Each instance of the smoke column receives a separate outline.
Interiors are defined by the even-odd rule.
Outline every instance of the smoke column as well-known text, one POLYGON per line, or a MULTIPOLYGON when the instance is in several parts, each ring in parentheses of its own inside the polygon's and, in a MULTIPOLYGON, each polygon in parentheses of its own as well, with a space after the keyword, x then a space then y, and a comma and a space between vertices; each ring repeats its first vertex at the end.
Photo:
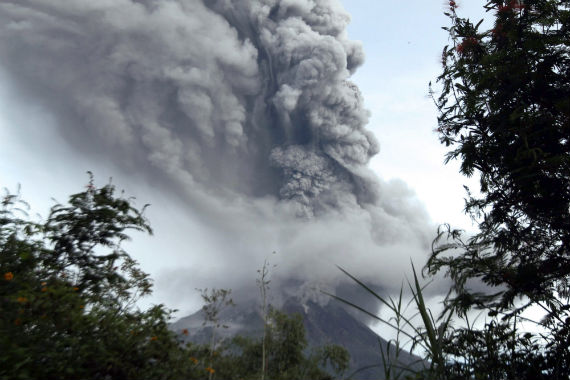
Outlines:
MULTIPOLYGON (((209 274, 212 286, 239 286, 253 283, 252 267, 259 267, 267 254, 276 249, 279 253, 278 278, 335 287, 344 278, 332 264, 338 264, 384 288, 398 287, 411 257, 422 258, 428 253, 432 229, 425 211, 405 184, 399 182, 383 183, 367 167, 368 160, 379 151, 379 143, 365 127, 368 119, 360 91, 349 79, 365 58, 360 44, 348 39, 345 30, 350 19, 337 0, 5 0, 0 3, 0 68, 7 73, 11 85, 26 101, 46 108, 58 120, 58 130, 80 154, 105 154, 127 173, 164 184, 165 196, 177 195, 188 210, 219 239, 219 252, 213 252, 218 272, 209 274)), ((181 280, 194 275, 179 269, 171 278, 181 280)))

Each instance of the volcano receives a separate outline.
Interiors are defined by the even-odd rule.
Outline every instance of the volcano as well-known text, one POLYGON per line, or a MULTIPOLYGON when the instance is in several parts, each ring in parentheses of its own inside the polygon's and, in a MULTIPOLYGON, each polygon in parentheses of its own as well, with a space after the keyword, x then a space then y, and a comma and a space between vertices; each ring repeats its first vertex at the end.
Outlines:
MULTIPOLYGON (((358 318, 344 308, 346 307, 335 301, 331 301, 324 305, 310 300, 305 302, 293 297, 284 302, 280 310, 288 314, 299 313, 303 318, 309 350, 323 345, 334 344, 344 347, 350 354, 350 367, 346 374, 355 374, 350 378, 363 380, 383 378, 383 365, 380 347, 386 350, 388 342, 377 334, 358 318)), ((236 335, 258 338, 262 337, 263 327, 263 320, 260 307, 254 302, 250 302, 226 309, 221 312, 221 321, 226 325, 228 329, 219 329, 217 333, 226 339, 236 335)), ((207 343, 211 335, 211 327, 203 327, 204 315, 201 310, 192 315, 182 318, 170 326, 175 333, 187 329, 189 333, 185 340, 196 343, 207 343)), ((404 367, 417 365, 421 359, 404 351, 398 357, 398 365, 404 367)), ((389 349, 392 354, 395 350, 394 345, 389 349)))

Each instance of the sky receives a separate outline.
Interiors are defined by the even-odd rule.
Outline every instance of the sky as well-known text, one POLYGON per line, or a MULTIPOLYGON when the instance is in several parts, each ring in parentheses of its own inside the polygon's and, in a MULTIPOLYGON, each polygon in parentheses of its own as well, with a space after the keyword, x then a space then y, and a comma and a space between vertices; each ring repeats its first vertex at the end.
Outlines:
MULTIPOLYGON (((437 223, 450 223, 467 229, 471 228, 471 221, 462 211, 464 204, 464 183, 475 189, 478 180, 460 175, 458 162, 454 162, 444 165, 444 157, 447 149, 439 143, 437 134, 433 130, 437 128, 437 109, 428 95, 428 85, 431 80, 434 84, 442 69, 440 58, 443 47, 449 43, 448 34, 440 27, 449 25, 449 19, 442 13, 446 10, 446 2, 430 1, 407 1, 403 11, 401 2, 387 1, 350 0, 342 3, 353 19, 348 28, 349 36, 363 42, 366 60, 353 78, 363 92, 366 106, 373 113, 369 126, 380 138, 381 152, 372 159, 371 166, 377 174, 387 179, 399 178, 411 186, 426 206, 431 217, 437 223)), ((458 13, 477 19, 485 16, 478 1, 459 2, 458 13)))
MULTIPOLYGON (((75 130, 58 127, 71 121, 63 118, 72 108, 87 107, 78 101, 86 88, 98 91, 97 82, 84 79, 85 87, 65 87, 50 77, 72 82, 77 79, 58 73, 57 64, 76 65, 59 59, 50 52, 22 52, 22 67, 47 68, 40 78, 59 91, 62 100, 52 101, 49 94, 35 94, 36 88, 19 80, 18 63, 6 53, 16 48, 4 40, 0 47, 0 83, 11 83, 0 87, 0 186, 13 190, 21 184, 23 197, 44 217, 54 198, 62 203, 68 194, 83 189, 87 181, 86 170, 93 171, 100 185, 112 177, 117 187, 135 196, 139 205, 151 203, 147 214, 155 231, 153 238, 136 234, 127 249, 155 279, 155 295, 147 302, 160 302, 179 309, 179 315, 193 311, 200 305, 196 287, 232 287, 250 279, 254 285, 255 270, 261 266, 265 257, 278 264, 277 275, 281 271, 281 285, 286 286, 285 278, 294 272, 293 288, 311 278, 311 283, 341 282, 339 274, 329 277, 335 264, 346 265, 365 278, 387 277, 376 284, 381 288, 388 288, 409 269, 409 257, 420 263, 437 225, 445 222, 470 230, 473 224, 462 212, 464 201, 463 183, 476 189, 477 180, 461 177, 456 162, 443 166, 446 149, 440 145, 434 130, 437 126, 437 111, 428 95, 428 83, 435 80, 441 69, 439 58, 448 36, 440 27, 447 25, 446 2, 346 0, 341 4, 352 19, 347 29, 348 40, 361 41, 365 61, 350 78, 359 88, 370 117, 366 126, 361 126, 360 104, 354 105, 355 131, 373 131, 379 144, 379 152, 374 155, 375 147, 365 132, 354 138, 369 149, 363 160, 372 157, 368 166, 378 179, 370 179, 359 163, 347 170, 360 181, 363 190, 355 190, 345 172, 338 173, 310 152, 280 148, 271 152, 271 158, 282 171, 289 173, 293 164, 303 166, 302 156, 314 163, 334 181, 316 174, 311 183, 331 188, 332 200, 309 196, 298 182, 288 182, 278 191, 282 198, 285 193, 298 208, 273 200, 262 183, 257 188, 244 190, 221 175, 229 161, 222 161, 222 168, 207 166, 216 182, 206 179, 195 186, 214 187, 221 181, 228 192, 239 195, 230 204, 223 201, 225 195, 207 196, 185 184, 172 185, 171 174, 157 175, 151 161, 137 161, 139 152, 120 146, 100 148, 97 139, 90 140, 78 126, 75 130), (311 222, 297 224, 293 211, 311 215, 311 222), (415 234, 423 236, 409 245, 392 240, 406 240, 415 234), (378 193, 378 199, 361 206, 378 193), (375 228, 379 236, 367 237, 375 228), (335 249, 351 253, 336 254, 335 249), (355 246, 350 240, 361 240, 355 246)), ((226 78, 216 82, 216 86, 238 88, 242 97, 256 90, 245 74, 237 84, 226 78)), ((240 45, 235 49, 243 54, 226 65, 237 73, 243 73, 250 46, 240 45)), ((481 4, 459 2, 459 12, 477 19, 482 16, 481 4)), ((319 99, 320 84, 312 85, 308 103, 315 101, 315 110, 332 98, 319 99)), ((88 113, 72 120, 75 124, 105 122, 99 114, 88 113)), ((281 91, 282 108, 288 110, 295 83, 291 82, 291 93, 281 91)), ((226 138, 228 145, 239 144, 237 132, 226 138)), ((167 28, 159 20, 147 28, 167 28)), ((244 172, 240 155, 235 168, 244 172)), ((169 63, 153 56, 156 65, 169 63)), ((342 78, 334 85, 343 92, 342 78)), ((89 74, 88 59, 81 72, 89 74)), ((97 62, 99 53, 98 49, 90 62, 97 62)), ((239 123, 241 115, 227 123, 239 123)), ((293 107, 293 120, 300 113, 293 107)), ((0 39, 10 35, 0 30, 0 39)), ((226 26, 220 23, 220 34, 226 26)), ((350 53, 351 45, 343 45, 350 53)))

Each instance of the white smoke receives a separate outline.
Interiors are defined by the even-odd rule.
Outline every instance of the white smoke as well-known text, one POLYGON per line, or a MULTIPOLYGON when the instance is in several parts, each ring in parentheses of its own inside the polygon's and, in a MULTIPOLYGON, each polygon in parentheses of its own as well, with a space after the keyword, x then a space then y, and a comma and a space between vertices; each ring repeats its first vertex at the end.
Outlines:
MULTIPOLYGON (((162 182, 167 191, 183 198, 184 207, 211 230, 220 251, 207 253, 216 261, 215 273, 203 274, 215 286, 238 287, 252 282, 251 268, 258 268, 267 252, 280 251, 278 278, 336 285, 343 278, 333 265, 337 263, 385 288, 399 287, 402 273, 409 267, 409 257, 422 258, 428 253, 432 227, 422 206, 403 182, 382 183, 365 165, 380 150, 377 141, 366 128, 369 112, 363 108, 360 91, 349 79, 365 57, 359 43, 348 40, 345 29, 350 19, 337 0, 41 0, 5 0, 0 3, 0 66, 9 76, 12 85, 31 102, 43 105, 58 119, 60 131, 79 152, 88 148, 109 155, 115 164, 148 180, 162 182)), ((200 278, 184 268, 171 271, 172 284, 200 278)))

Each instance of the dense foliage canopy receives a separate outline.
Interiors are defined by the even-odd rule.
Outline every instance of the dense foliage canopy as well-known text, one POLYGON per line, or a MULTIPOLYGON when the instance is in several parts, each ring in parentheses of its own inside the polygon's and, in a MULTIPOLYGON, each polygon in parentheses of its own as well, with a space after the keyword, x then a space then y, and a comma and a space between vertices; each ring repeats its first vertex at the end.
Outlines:
POLYGON ((570 2, 559 0, 493 0, 484 5, 493 22, 490 30, 480 30, 482 22, 474 23, 457 15, 457 3, 449 1, 450 27, 446 28, 452 41, 442 52, 443 73, 438 77, 442 92, 435 99, 439 112, 439 133, 441 142, 450 148, 447 160, 460 159, 462 174, 480 176, 480 190, 469 194, 465 209, 479 226, 479 232, 467 238, 461 232, 447 227, 439 235, 427 267, 432 275, 443 268, 454 281, 453 293, 448 300, 448 307, 461 314, 474 307, 486 310, 491 317, 502 317, 487 324, 488 332, 459 328, 450 339, 449 348, 455 356, 473 359, 456 363, 462 376, 482 378, 568 378, 570 370, 570 167, 570 2), (520 334, 517 325, 521 312, 530 306, 543 309, 545 316, 538 324, 547 332, 541 335, 520 334), (482 371, 469 364, 486 365, 481 359, 483 346, 497 364, 482 371), (461 350, 466 344, 474 350, 461 350))

